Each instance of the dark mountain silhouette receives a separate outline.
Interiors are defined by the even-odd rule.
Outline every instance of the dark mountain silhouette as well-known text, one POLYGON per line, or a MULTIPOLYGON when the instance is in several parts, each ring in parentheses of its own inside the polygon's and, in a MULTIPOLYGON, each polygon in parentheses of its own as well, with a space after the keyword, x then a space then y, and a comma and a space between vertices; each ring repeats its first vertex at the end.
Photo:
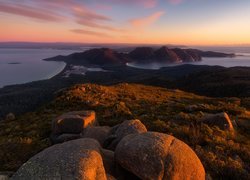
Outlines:
POLYGON ((138 47, 136 48, 129 53, 129 57, 135 60, 140 61, 140 60, 143 61, 149 61, 153 59, 154 57, 154 49, 150 47, 138 47))
POLYGON ((236 55, 232 53, 227 54, 227 53, 216 52, 210 51, 199 51, 202 57, 233 57, 236 55))
POLYGON ((177 62, 181 61, 181 57, 180 59, 179 56, 172 50, 165 46, 163 47, 162 47, 159 49, 155 51, 155 55, 156 59, 158 59, 160 61, 167 62, 165 61, 170 62, 177 62))
POLYGON ((158 49, 155 49, 151 47, 138 47, 133 50, 127 54, 125 53, 120 53, 114 50, 107 48, 93 49, 80 53, 75 53, 68 56, 58 56, 46 59, 44 60, 53 61, 62 61, 73 64, 80 65, 102 65, 100 66, 111 65, 126 64, 127 62, 148 63, 156 62, 165 63, 189 62, 201 61, 203 57, 231 57, 235 54, 229 54, 217 52, 207 51, 203 51, 195 49, 182 49, 178 48, 170 49, 165 46, 158 49))
POLYGON ((60 61, 64 61, 67 63, 78 65, 89 65, 87 64, 96 65, 102 65, 119 64, 123 64, 127 62, 128 61, 125 55, 121 53, 119 53, 111 49, 107 48, 102 48, 98 49, 92 49, 84 52, 78 53, 74 53, 68 56, 58 56, 51 58, 45 60, 60 61))

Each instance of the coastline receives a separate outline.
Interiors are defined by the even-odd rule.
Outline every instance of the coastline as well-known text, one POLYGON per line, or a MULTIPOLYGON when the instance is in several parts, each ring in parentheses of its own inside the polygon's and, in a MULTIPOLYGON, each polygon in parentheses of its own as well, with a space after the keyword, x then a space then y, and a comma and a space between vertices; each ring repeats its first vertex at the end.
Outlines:
POLYGON ((18 85, 28 83, 35 81, 46 80, 54 77, 62 72, 66 66, 66 62, 51 62, 42 60, 49 57, 53 57, 57 55, 68 55, 79 51, 77 50, 64 50, 40 49, 30 49, 24 48, 20 49, 16 48, 0 48, 0 55, 1 53, 0 60, 0 88, 3 88, 7 86, 18 85))
POLYGON ((49 80, 53 78, 58 76, 59 75, 64 72, 67 66, 67 63, 65 62, 56 62, 58 63, 62 63, 62 66, 59 67, 53 72, 44 77, 31 81, 22 82, 13 84, 9 84, 1 86, 0 84, 0 89, 2 89, 9 86, 21 85, 34 82, 46 80, 49 80))
POLYGON ((49 76, 43 79, 39 79, 42 80, 47 80, 52 78, 60 74, 65 71, 66 66, 67 68, 67 63, 62 61, 61 63, 63 63, 63 66, 58 68, 57 70, 49 75, 47 75, 49 76))

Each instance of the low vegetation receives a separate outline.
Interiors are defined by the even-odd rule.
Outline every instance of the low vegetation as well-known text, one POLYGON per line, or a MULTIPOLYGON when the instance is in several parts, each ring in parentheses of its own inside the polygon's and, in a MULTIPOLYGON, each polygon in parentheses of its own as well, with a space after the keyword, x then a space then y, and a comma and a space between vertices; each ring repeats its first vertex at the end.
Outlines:
POLYGON ((150 86, 123 83, 118 85, 104 86, 93 84, 76 85, 66 90, 58 91, 57 96, 53 101, 46 105, 35 111, 4 120, 0 124, 0 171, 10 170, 14 171, 32 156, 43 149, 51 145, 49 139, 52 119, 65 112, 79 110, 95 110, 100 125, 107 125, 112 126, 128 119, 139 119, 146 125, 149 130, 162 132, 171 134, 189 144, 197 154, 205 167, 207 174, 214 178, 239 179, 247 179, 250 175, 250 143, 249 136, 250 114, 248 110, 249 106, 249 100, 243 100, 236 98, 210 98, 180 91, 150 86), (205 113, 218 113, 227 111, 236 129, 234 133, 220 130, 218 127, 210 127, 204 124, 197 123, 205 113))

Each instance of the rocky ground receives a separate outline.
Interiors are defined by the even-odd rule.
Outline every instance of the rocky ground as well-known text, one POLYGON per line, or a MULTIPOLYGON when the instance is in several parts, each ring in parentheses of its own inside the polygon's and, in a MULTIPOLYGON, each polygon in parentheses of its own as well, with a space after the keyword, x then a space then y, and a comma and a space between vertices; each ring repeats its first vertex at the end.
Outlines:
POLYGON ((111 128, 100 126, 96 126, 98 123, 93 111, 76 111, 64 114, 55 119, 52 124, 52 142, 61 144, 54 145, 46 149, 34 156, 25 163, 19 169, 11 178, 12 179, 81 179, 94 179, 98 180, 113 179, 195 179, 200 180, 205 179, 205 170, 200 160, 191 148, 183 142, 172 136, 163 133, 149 132, 140 120, 128 120, 111 128), (61 142, 55 141, 59 139, 61 142), (77 133, 79 136, 75 136, 77 133))
MULTIPOLYGON (((250 159, 249 124, 250 115, 248 110, 239 98, 210 98, 180 91, 150 86, 123 83, 111 86, 103 86, 92 84, 77 85, 57 92, 56 99, 33 112, 7 119, 0 123, 1 130, 0 137, 0 167, 1 171, 15 171, 24 163, 33 156, 55 143, 59 143, 81 137, 97 139, 101 147, 116 152, 116 147, 123 138, 123 135, 116 135, 116 131, 119 126, 116 125, 131 119, 140 119, 148 131, 152 131, 164 133, 179 139, 189 146, 196 154, 202 163, 205 169, 207 177, 220 178, 247 179, 249 176, 250 159), (82 129, 77 129, 78 134, 67 130, 67 125, 63 128, 66 132, 60 130, 61 127, 56 127, 57 122, 64 122, 62 117, 72 117, 74 114, 66 112, 89 110, 95 111, 97 123, 100 125, 92 128, 86 128, 82 134, 82 129), (107 133, 110 134, 109 138, 105 139, 107 133), (95 133, 100 131, 100 135, 95 133), (54 128, 51 129, 52 123, 54 128)), ((122 164, 123 160, 115 160, 128 171, 140 178, 144 178, 141 174, 128 168, 128 164, 132 166, 131 161, 126 164, 122 164)), ((144 136, 129 136, 131 142, 137 142, 137 138, 148 138, 147 134, 144 136)), ((126 148, 130 148, 129 143, 122 143, 126 148)), ((80 144, 85 142, 75 141, 80 144)), ((126 153, 120 149, 119 152, 126 153)), ((145 130, 139 133, 146 133, 145 130)), ((151 135, 155 138, 155 134, 151 135)), ((126 137, 123 142, 126 142, 126 137)))

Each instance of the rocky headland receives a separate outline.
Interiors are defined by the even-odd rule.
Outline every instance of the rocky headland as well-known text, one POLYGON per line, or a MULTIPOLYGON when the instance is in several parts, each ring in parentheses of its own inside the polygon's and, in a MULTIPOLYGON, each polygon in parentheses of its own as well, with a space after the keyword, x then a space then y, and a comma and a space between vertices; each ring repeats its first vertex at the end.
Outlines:
POLYGON ((229 54, 217 52, 207 51, 203 51, 196 49, 169 48, 164 46, 158 49, 150 47, 137 47, 129 52, 127 53, 118 52, 114 50, 107 48, 92 49, 81 53, 75 53, 68 56, 58 56, 46 59, 46 61, 63 61, 67 63, 78 65, 99 65, 101 66, 125 64, 129 62, 136 63, 151 63, 155 62, 164 63, 173 63, 188 62, 201 61, 203 57, 232 57, 236 55, 232 54, 229 54))

